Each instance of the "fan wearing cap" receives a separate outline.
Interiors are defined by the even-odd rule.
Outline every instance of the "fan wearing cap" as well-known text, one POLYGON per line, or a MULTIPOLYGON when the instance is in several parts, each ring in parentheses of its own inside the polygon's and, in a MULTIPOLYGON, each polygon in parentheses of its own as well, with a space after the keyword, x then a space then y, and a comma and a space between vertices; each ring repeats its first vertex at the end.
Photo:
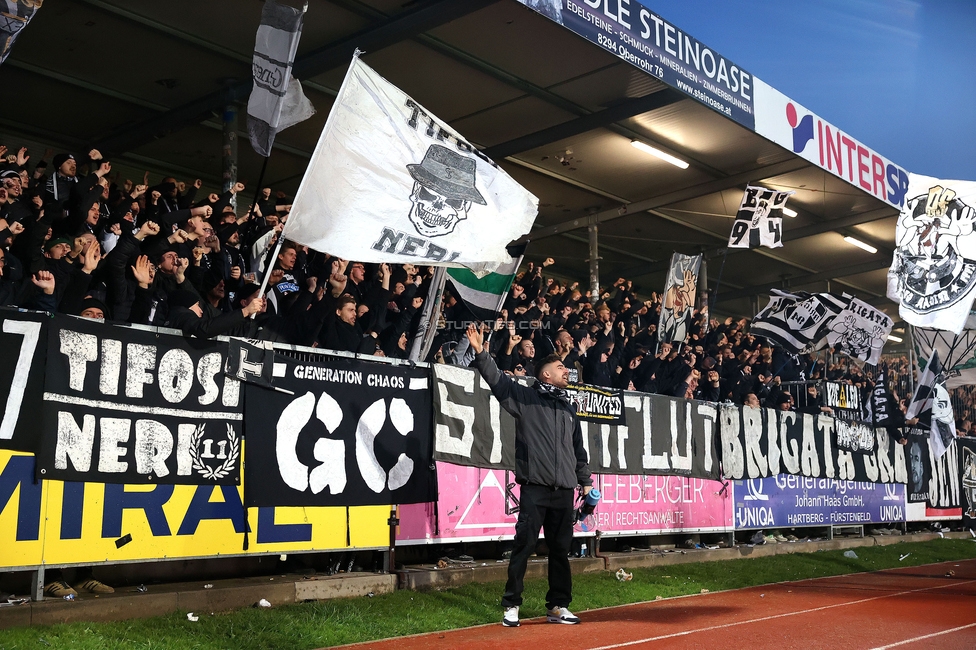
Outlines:
POLYGON ((501 373, 485 348, 482 329, 471 323, 466 332, 469 344, 476 354, 473 365, 481 374, 504 409, 514 416, 516 422, 515 445, 516 481, 521 486, 520 507, 514 543, 502 605, 505 610, 503 622, 506 626, 519 626, 518 609, 522 604, 523 580, 529 557, 534 551, 540 528, 544 528, 549 554, 549 590, 546 596, 547 620, 554 623, 578 623, 580 619, 567 610, 572 598, 572 578, 568 558, 573 532, 574 490, 580 485, 584 494, 590 491, 592 482, 579 419, 564 390, 568 384, 569 371, 556 354, 541 359, 536 366, 536 385, 527 387, 501 373))
POLYGON ((55 155, 52 162, 53 172, 50 178, 44 183, 45 203, 49 201, 60 202, 68 201, 71 197, 72 188, 77 181, 77 161, 74 155, 70 153, 62 153, 55 155))

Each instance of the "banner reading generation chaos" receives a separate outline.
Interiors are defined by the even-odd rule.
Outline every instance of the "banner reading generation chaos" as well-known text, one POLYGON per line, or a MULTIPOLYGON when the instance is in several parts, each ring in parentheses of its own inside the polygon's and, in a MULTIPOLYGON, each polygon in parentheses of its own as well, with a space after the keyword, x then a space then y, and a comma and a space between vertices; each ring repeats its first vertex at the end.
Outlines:
POLYGON ((752 75, 634 0, 518 0, 523 4, 624 60, 720 113, 751 129, 755 127, 752 75))

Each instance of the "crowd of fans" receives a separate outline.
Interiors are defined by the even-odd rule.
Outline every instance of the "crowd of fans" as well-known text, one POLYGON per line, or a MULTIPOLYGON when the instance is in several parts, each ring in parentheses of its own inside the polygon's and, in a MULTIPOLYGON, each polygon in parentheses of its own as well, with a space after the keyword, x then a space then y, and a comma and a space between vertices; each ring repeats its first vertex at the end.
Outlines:
MULTIPOLYGON (((201 181, 184 182, 169 176, 150 186, 148 173, 138 182, 120 178, 97 149, 80 159, 71 154, 46 152, 36 164, 26 149, 10 152, 0 149, 0 304, 182 330, 188 337, 241 336, 371 355, 406 358, 433 280, 433 268, 350 262, 287 241, 274 253, 292 202, 283 194, 262 187, 253 205, 240 182, 224 193, 203 193, 201 181), (264 274, 269 274, 266 294, 258 295, 264 274)), ((709 319, 707 309, 694 310, 684 342, 659 343, 656 332, 663 297, 653 292, 640 299, 631 281, 621 278, 592 298, 578 284, 552 275, 552 258, 538 264, 527 262, 507 295, 500 319, 491 325, 490 348, 501 369, 515 375, 533 375, 535 361, 553 353, 560 355, 576 382, 696 399, 817 412, 829 411, 815 387, 805 385, 823 379, 848 382, 866 388, 874 381, 857 364, 841 361, 825 363, 826 355, 793 355, 748 332, 748 319, 709 319)), ((464 327, 473 317, 447 286, 438 334, 429 360, 460 362, 464 327)), ((888 363, 892 386, 902 387, 909 372, 905 357, 888 363)))

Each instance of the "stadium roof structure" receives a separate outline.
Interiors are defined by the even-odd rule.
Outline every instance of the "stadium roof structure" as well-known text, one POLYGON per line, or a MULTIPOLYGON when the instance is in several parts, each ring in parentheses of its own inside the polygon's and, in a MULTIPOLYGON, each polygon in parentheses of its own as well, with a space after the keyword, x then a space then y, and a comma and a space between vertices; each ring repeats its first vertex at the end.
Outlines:
MULTIPOLYGON (((540 199, 540 212, 529 250, 532 259, 555 258, 559 274, 580 279, 588 276, 588 224, 599 223, 600 271, 604 284, 624 275, 646 292, 662 290, 671 252, 704 253, 710 262, 710 286, 714 288, 723 264, 717 314, 752 314, 771 287, 849 292, 896 315, 896 307, 885 298, 885 276, 893 250, 899 168, 882 159, 880 192, 877 155, 813 114, 782 96, 741 69, 730 86, 731 63, 695 40, 639 3, 565 1, 564 25, 541 14, 552 0, 310 0, 295 70, 318 115, 278 135, 264 184, 293 193, 298 185, 355 48, 372 67, 479 146, 540 199), (784 220, 784 248, 725 251, 733 218, 747 183, 796 191, 789 203, 797 217, 784 220), (635 140, 688 163, 684 169, 633 146, 635 140), (874 254, 845 242, 847 235, 878 249, 874 254), (648 35, 639 43, 625 35, 624 25, 648 35)), ((256 183, 262 161, 247 145, 243 112, 250 87, 252 49, 263 3, 259 0, 61 0, 45 4, 0 69, 0 83, 10 91, 0 120, 1 142, 84 152, 96 146, 132 179, 146 171, 203 179, 209 189, 221 183, 222 111, 232 101, 240 105, 238 179, 256 183)))

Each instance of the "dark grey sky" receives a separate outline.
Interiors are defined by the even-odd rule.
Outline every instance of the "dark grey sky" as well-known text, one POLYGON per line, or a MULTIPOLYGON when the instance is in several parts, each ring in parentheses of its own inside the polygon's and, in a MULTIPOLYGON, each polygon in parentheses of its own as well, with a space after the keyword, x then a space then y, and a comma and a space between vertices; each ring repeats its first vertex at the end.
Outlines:
POLYGON ((976 0, 637 0, 758 77, 911 172, 951 179, 976 180, 976 0))

